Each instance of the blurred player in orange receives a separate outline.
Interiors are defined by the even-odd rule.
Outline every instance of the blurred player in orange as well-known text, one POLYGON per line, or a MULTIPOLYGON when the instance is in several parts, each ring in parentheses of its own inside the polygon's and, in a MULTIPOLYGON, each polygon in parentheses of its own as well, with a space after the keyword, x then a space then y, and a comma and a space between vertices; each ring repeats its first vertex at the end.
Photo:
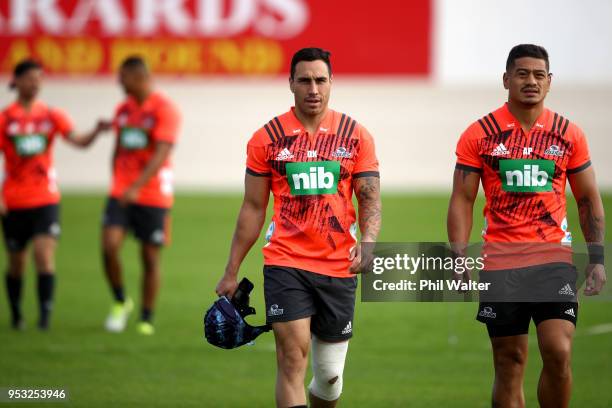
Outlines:
POLYGON ((353 191, 357 196, 362 243, 375 243, 381 223, 378 162, 375 155, 373 139, 367 130, 347 115, 328 109, 332 80, 329 52, 315 47, 299 50, 292 58, 289 82, 296 106, 271 120, 254 134, 248 143, 244 200, 238 219, 225 272, 216 289, 217 294, 231 297, 238 285, 237 278, 242 261, 259 236, 265 217, 270 191, 274 197, 274 214, 266 236, 268 242, 264 248, 264 288, 268 322, 272 325, 276 341, 277 366, 276 401, 278 407, 306 407, 304 382, 310 349, 312 354, 313 378, 309 386, 309 397, 312 407, 335 407, 342 391, 342 377, 349 340, 352 336, 357 273, 361 259, 361 248, 357 240, 356 214, 352 202, 353 191))
POLYGON ((481 181, 486 196, 484 239, 487 248, 516 248, 518 242, 523 250, 538 247, 537 257, 508 252, 500 257, 509 261, 499 267, 493 262, 485 262, 485 269, 480 275, 481 280, 506 275, 514 282, 519 276, 526 284, 520 289, 526 292, 541 282, 546 282, 544 297, 522 301, 481 301, 477 319, 486 324, 492 346, 495 375, 493 390, 493 407, 524 407, 523 376, 527 360, 529 324, 534 320, 543 366, 538 386, 538 399, 542 407, 568 407, 570 398, 572 379, 570 364, 572 343, 578 316, 576 270, 565 254, 571 242, 566 216, 566 180, 570 185, 579 209, 581 228, 589 249, 590 262, 587 268, 585 295, 597 295, 606 281, 604 266, 603 245, 605 226, 604 211, 590 159, 585 135, 580 128, 559 114, 545 108, 544 101, 551 83, 548 54, 544 48, 529 44, 515 46, 509 53, 503 78, 504 87, 508 90, 508 101, 503 106, 473 123, 462 135, 457 146, 457 161, 448 216, 448 237, 460 255, 469 239, 472 223, 473 206, 481 181), (549 255, 549 249, 556 243, 555 251, 549 255))
POLYGON ((17 99, 0 113, 0 151, 4 153, 5 172, 0 201, 0 213, 9 263, 6 278, 6 285, 12 316, 12 328, 22 329, 24 325, 20 304, 28 243, 32 241, 34 260, 38 276, 37 290, 40 308, 38 327, 43 330, 49 327, 55 284, 55 269, 54 256, 57 240, 60 234, 59 211, 60 194, 57 186, 53 158, 54 139, 59 136, 72 145, 83 147, 90 145, 99 133, 110 128, 110 123, 99 122, 96 128, 89 133, 77 136, 70 118, 60 110, 48 106, 37 98, 42 85, 43 67, 35 60, 24 60, 15 66, 10 87, 17 92, 17 99))
POLYGON ((140 320, 137 329, 139 333, 149 335, 154 333, 152 322, 154 306, 160 283, 160 248, 169 241, 169 211, 173 203, 173 176, 170 158, 173 147, 178 137, 179 115, 175 106, 168 98, 153 89, 151 74, 143 59, 136 55, 124 60, 120 67, 119 76, 121 85, 128 98, 118 106, 115 112, 114 125, 117 136, 113 159, 113 175, 112 184, 104 215, 102 243, 105 272, 114 296, 114 303, 105 324, 107 331, 119 332, 124 330, 128 316, 133 306, 131 300, 125 296, 119 252, 127 232, 131 231, 141 244, 141 258, 143 270, 142 301, 140 320))

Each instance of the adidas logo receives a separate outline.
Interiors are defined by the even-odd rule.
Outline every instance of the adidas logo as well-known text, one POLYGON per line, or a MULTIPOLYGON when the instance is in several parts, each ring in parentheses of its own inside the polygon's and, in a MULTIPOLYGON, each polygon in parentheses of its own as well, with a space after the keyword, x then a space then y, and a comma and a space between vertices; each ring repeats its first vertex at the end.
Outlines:
POLYGON ((350 334, 352 331, 352 325, 351 321, 349 321, 346 327, 342 330, 341 334, 343 335, 350 334))
POLYGON ((294 158, 294 155, 286 148, 285 148, 277 155, 276 160, 280 161, 292 159, 294 158))
POLYGON ((493 156, 500 156, 509 155, 510 153, 503 143, 501 143, 494 149, 493 150, 491 154, 493 156))
POLYGON ((571 287, 568 283, 559 290, 558 293, 560 295, 564 295, 573 296, 575 295, 571 287))
POLYGON ((571 309, 567 309, 564 313, 571 316, 575 318, 575 313, 573 308, 569 308, 571 309))

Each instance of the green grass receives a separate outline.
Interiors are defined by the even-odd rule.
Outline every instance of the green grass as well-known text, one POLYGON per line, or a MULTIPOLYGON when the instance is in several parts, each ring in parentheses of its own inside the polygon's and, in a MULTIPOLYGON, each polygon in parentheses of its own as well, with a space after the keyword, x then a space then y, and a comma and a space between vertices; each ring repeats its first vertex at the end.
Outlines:
MULTIPOLYGON (((112 406, 181 407, 272 407, 274 402, 275 361, 273 337, 269 334, 259 337, 255 346, 229 351, 213 348, 203 340, 201 319, 204 311, 215 298, 214 287, 222 272, 240 201, 238 195, 179 195, 173 215, 173 242, 163 255, 163 284, 156 315, 157 333, 152 338, 136 335, 133 318, 124 334, 110 334, 103 331, 102 324, 110 304, 110 295, 102 274, 99 250, 99 226, 104 197, 96 195, 65 195, 62 208, 63 236, 57 253, 58 291, 52 331, 43 334, 33 328, 36 317, 33 270, 28 272, 24 298, 28 330, 18 333, 9 330, 5 299, 0 309, 0 387, 63 387, 70 392, 70 404, 47 404, 43 406, 106 407, 112 406)), ((351 343, 346 369, 342 406, 350 407, 489 407, 493 363, 485 328, 474 320, 476 304, 358 303, 355 321, 355 336, 351 343)), ((592 301, 582 303, 573 357, 574 387, 572 407, 612 407, 612 333, 589 335, 588 328, 612 322, 612 304, 592 301)), ((385 195, 382 241, 445 241, 446 195, 385 195)), ((256 245, 244 264, 241 272, 257 284, 252 299, 259 312, 252 322, 264 321, 260 245, 256 245)), ((135 300, 139 299, 140 274, 135 242, 129 241, 123 252, 128 292, 135 300)), ((537 406, 535 391, 540 364, 534 335, 530 339, 530 356, 525 383, 527 406, 537 406)), ((570 204, 570 226, 577 227, 575 206, 570 204)), ((608 213, 612 211, 612 196, 605 201, 608 213)), ((473 237, 477 241, 480 224, 476 225, 473 237)), ((0 264, 7 262, 2 252, 0 264)))

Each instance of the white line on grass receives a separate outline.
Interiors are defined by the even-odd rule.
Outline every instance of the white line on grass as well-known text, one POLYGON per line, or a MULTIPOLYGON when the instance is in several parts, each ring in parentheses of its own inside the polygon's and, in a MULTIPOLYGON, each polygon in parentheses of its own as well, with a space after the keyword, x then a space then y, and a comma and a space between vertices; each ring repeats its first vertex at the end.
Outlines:
POLYGON ((590 327, 584 330, 584 334, 587 335, 598 335, 602 334, 611 333, 612 331, 612 323, 604 323, 606 324, 601 324, 593 326, 590 327))

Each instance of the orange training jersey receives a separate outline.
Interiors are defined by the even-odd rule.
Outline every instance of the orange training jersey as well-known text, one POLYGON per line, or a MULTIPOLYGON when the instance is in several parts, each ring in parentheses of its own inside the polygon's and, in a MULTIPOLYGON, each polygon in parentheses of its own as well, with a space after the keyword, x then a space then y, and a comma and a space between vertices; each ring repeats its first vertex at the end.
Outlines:
MULTIPOLYGON (((120 198, 123 194, 138 178, 155 152, 156 143, 163 142, 174 144, 178 138, 179 114, 174 105, 165 97, 158 93, 153 93, 140 105, 131 96, 117 107, 114 120, 117 137, 113 165, 113 178, 110 195, 115 198, 120 198)), ((173 175, 171 162, 169 158, 159 171, 140 190, 136 204, 157 207, 168 208, 172 206, 173 200, 173 175)))
POLYGON ((353 276, 348 272, 350 249, 356 245, 356 215, 352 200, 354 178, 379 175, 373 140, 368 131, 347 115, 329 110, 316 135, 309 135, 295 115, 293 109, 283 115, 276 117, 255 133, 247 145, 247 173, 254 176, 270 177, 274 203, 274 214, 266 235, 268 242, 263 250, 265 264, 298 268, 320 274, 337 277, 353 276))
POLYGON ((457 146, 457 168, 480 173, 486 200, 484 211, 485 223, 483 235, 486 242, 518 242, 571 243, 571 234, 568 229, 566 214, 566 201, 565 190, 567 174, 578 173, 591 165, 586 139, 581 129, 557 113, 545 109, 528 134, 524 133, 518 121, 510 112, 506 104, 494 112, 473 123, 462 135, 457 146))
POLYGON ((41 101, 35 101, 28 112, 19 103, 13 103, 0 113, 0 150, 4 152, 5 164, 5 178, 2 190, 4 202, 8 209, 26 209, 59 203, 60 195, 56 181, 56 174, 53 164, 53 145, 56 136, 68 137, 73 130, 73 125, 67 115, 60 111, 49 107, 41 101))

